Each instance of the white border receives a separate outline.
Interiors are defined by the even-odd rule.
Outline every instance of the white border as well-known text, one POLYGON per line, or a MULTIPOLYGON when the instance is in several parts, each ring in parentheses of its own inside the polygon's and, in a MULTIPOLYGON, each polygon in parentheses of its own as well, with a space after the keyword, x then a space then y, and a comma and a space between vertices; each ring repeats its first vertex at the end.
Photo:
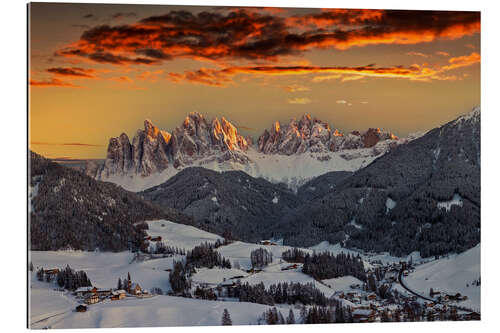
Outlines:
MULTIPOLYGON (((306 327, 319 332, 338 330, 382 332, 437 330, 468 332, 472 330, 489 330, 498 327, 497 302, 500 298, 499 291, 499 247, 500 223, 498 216, 499 171, 500 133, 498 94, 499 86, 497 82, 500 76, 497 63, 500 59, 498 37, 500 19, 498 2, 480 0, 463 2, 452 0, 421 0, 417 2, 388 0, 369 1, 365 0, 338 0, 334 1, 318 0, 232 0, 188 1, 184 0, 162 1, 149 0, 145 1, 95 1, 89 0, 80 2, 99 3, 223 5, 293 7, 374 8, 406 9, 465 10, 482 10, 482 103, 482 293, 482 322, 448 322, 383 324, 315 325, 306 327)), ((25 331, 26 323, 26 205, 26 17, 26 4, 21 1, 3 1, 2 6, 2 43, 1 52, 3 68, 1 77, 2 93, 1 107, 2 113, 0 174, 5 181, 1 182, 1 211, 2 239, 1 266, 2 295, 0 303, 3 330, 7 332, 25 331)), ((261 332, 298 332, 304 330, 304 325, 269 327, 242 326, 229 328, 222 327, 184 328, 150 328, 151 331, 200 332, 216 332, 221 330, 243 332, 254 332, 256 328, 261 332)), ((71 332, 95 332, 95 330, 71 330, 71 332)), ((110 329, 100 329, 99 332, 118 332, 110 329)), ((61 1, 54 0, 50 2, 79 2, 73 1, 61 1)), ((140 329, 125 329, 138 332, 140 329)))

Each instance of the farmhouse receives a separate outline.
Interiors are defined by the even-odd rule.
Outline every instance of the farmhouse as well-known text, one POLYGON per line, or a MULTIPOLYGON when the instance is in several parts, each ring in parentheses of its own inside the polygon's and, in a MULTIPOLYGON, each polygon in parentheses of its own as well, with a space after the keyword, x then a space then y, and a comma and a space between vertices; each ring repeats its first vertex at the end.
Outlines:
POLYGON ((91 287, 81 287, 75 290, 76 297, 77 296, 82 297, 91 294, 97 294, 97 288, 95 287, 89 286, 91 287))
POLYGON ((150 239, 152 240, 150 241, 159 242, 163 239, 162 238, 161 236, 158 236, 150 239))
POLYGON ((85 303, 90 304, 94 304, 98 302, 99 300, 99 296, 98 298, 97 294, 92 294, 92 295, 88 297, 85 299, 85 303))
POLYGON ((100 297, 106 297, 110 295, 111 295, 111 289, 99 288, 96 291, 97 295, 100 297))
POLYGON ((124 290, 116 290, 111 293, 111 300, 120 300, 126 297, 126 291, 124 290))
POLYGON ((375 318, 375 311, 371 310, 363 309, 357 309, 352 312, 353 321, 358 322, 373 322, 375 318))

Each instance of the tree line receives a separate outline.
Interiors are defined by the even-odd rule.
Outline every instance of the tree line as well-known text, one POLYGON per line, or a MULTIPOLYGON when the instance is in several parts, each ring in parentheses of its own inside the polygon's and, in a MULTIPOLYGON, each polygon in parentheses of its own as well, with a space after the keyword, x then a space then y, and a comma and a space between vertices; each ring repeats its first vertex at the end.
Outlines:
POLYGON ((355 277, 363 281, 366 281, 366 275, 362 258, 358 254, 358 256, 342 253, 335 255, 329 252, 323 252, 310 254, 296 248, 295 248, 282 252, 282 257, 285 261, 303 263, 303 273, 311 276, 317 280, 321 280, 335 278, 350 275, 355 277))

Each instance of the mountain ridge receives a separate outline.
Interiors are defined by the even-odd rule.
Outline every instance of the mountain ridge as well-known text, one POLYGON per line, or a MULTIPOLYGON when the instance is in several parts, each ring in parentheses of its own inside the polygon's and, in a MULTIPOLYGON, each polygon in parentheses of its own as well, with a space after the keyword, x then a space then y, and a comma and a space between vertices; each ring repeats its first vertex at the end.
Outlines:
POLYGON ((85 173, 96 179, 114 182, 132 191, 139 191, 162 183, 184 168, 191 166, 200 166, 219 171, 242 170, 255 177, 263 177, 275 183, 283 182, 295 189, 308 180, 332 169, 339 171, 354 171, 398 145, 407 142, 411 139, 400 139, 391 134, 372 127, 363 133, 355 131, 344 135, 337 130, 332 130, 328 123, 321 121, 306 114, 298 121, 293 118, 288 125, 283 126, 275 122, 271 131, 265 130, 254 145, 252 138, 246 138, 239 134, 237 128, 224 117, 207 121, 203 115, 193 112, 188 115, 183 122, 170 133, 159 129, 148 120, 144 121, 144 130, 138 130, 131 143, 126 133, 110 139, 105 162, 100 166, 93 162, 86 163, 85 173), (298 157, 308 163, 305 174, 291 170, 285 175, 279 172, 288 166, 294 157, 298 157))

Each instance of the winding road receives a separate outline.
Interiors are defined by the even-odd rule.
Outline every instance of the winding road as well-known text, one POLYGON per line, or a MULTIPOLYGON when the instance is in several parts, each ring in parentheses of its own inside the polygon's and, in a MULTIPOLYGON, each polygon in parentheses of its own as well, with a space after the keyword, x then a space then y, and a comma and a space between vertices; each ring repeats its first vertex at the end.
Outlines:
POLYGON ((402 277, 404 269, 403 267, 399 272, 398 276, 398 280, 402 287, 410 293, 416 296, 425 300, 430 301, 435 303, 439 303, 439 301, 435 299, 421 295, 407 287, 404 283, 402 277))

